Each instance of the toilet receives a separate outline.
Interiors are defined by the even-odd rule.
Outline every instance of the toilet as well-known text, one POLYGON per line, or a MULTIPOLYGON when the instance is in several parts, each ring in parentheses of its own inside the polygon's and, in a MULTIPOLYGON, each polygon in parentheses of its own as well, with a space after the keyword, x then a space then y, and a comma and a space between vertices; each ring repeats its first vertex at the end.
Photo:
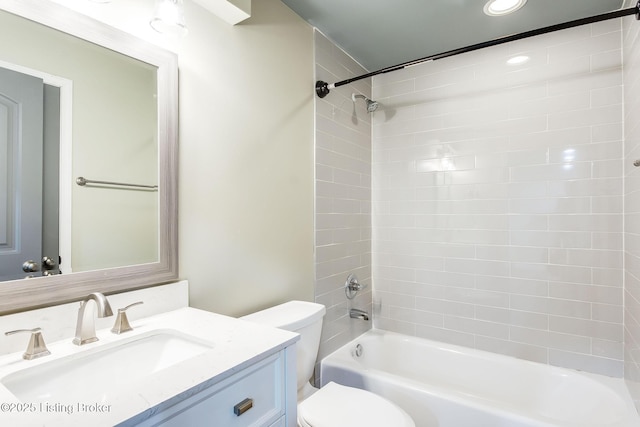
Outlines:
POLYGON ((352 427, 356 425, 371 427, 415 427, 415 423, 407 413, 398 406, 380 396, 368 391, 331 382, 320 389, 313 387, 309 381, 312 375, 318 352, 323 318, 326 311, 324 305, 303 301, 292 301, 242 317, 241 319, 290 331, 300 333, 300 340, 296 343, 298 404, 297 421, 299 427, 352 427))

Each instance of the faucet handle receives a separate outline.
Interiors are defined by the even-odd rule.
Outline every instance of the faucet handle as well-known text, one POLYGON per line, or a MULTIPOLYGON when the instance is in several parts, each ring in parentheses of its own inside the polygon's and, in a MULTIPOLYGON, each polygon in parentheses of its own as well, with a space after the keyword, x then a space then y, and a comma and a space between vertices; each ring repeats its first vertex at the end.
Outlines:
POLYGON ((119 334, 129 331, 133 330, 129 323, 126 311, 130 308, 137 305, 143 304, 143 301, 139 301, 131 304, 123 308, 119 309, 117 315, 115 323, 111 331, 112 333, 119 334))
POLYGON ((345 295, 349 300, 354 299, 358 292, 366 288, 368 286, 365 284, 361 284, 358 279, 358 277, 354 274, 349 274, 346 281, 344 286, 345 288, 345 295))
POLYGON ((44 340, 42 335, 41 328, 38 327, 33 329, 22 329, 5 332, 6 337, 7 336, 19 333, 32 333, 28 344, 27 349, 23 355, 23 359, 30 360, 34 359, 51 354, 47 348, 44 340))

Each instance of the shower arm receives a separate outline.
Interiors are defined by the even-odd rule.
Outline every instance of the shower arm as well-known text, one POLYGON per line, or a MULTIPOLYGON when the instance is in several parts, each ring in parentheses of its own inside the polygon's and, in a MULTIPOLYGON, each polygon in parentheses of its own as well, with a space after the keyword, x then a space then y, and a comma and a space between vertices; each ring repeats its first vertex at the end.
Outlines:
POLYGON ((318 97, 323 98, 331 92, 329 90, 357 81, 374 76, 404 69, 413 66, 461 54, 526 38, 583 25, 626 16, 635 15, 637 20, 640 20, 640 0, 639 0, 634 7, 619 10, 590 17, 575 20, 538 29, 498 38, 493 40, 472 45, 429 56, 397 65, 385 68, 359 76, 330 84, 319 79, 314 86, 318 97))

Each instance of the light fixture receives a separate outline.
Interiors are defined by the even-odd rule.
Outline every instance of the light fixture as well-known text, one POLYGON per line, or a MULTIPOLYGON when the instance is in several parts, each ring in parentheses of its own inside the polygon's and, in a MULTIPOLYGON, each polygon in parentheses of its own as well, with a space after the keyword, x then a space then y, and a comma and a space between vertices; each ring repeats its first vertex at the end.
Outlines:
POLYGON ((489 0, 484 7, 484 13, 490 16, 500 16, 508 14, 516 11, 525 5, 527 0, 489 0))
POLYGON ((187 29, 185 21, 183 0, 156 0, 154 17, 150 20, 150 26, 159 33, 171 35, 183 36, 187 34, 187 29))

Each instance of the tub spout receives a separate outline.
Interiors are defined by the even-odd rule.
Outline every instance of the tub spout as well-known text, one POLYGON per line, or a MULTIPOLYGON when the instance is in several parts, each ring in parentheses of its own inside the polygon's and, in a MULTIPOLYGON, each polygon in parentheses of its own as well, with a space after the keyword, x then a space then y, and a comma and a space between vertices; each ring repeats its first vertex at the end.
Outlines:
POLYGON ((354 318, 361 319, 367 321, 369 320, 369 315, 366 311, 358 309, 350 309, 349 314, 350 314, 350 318, 354 318))

